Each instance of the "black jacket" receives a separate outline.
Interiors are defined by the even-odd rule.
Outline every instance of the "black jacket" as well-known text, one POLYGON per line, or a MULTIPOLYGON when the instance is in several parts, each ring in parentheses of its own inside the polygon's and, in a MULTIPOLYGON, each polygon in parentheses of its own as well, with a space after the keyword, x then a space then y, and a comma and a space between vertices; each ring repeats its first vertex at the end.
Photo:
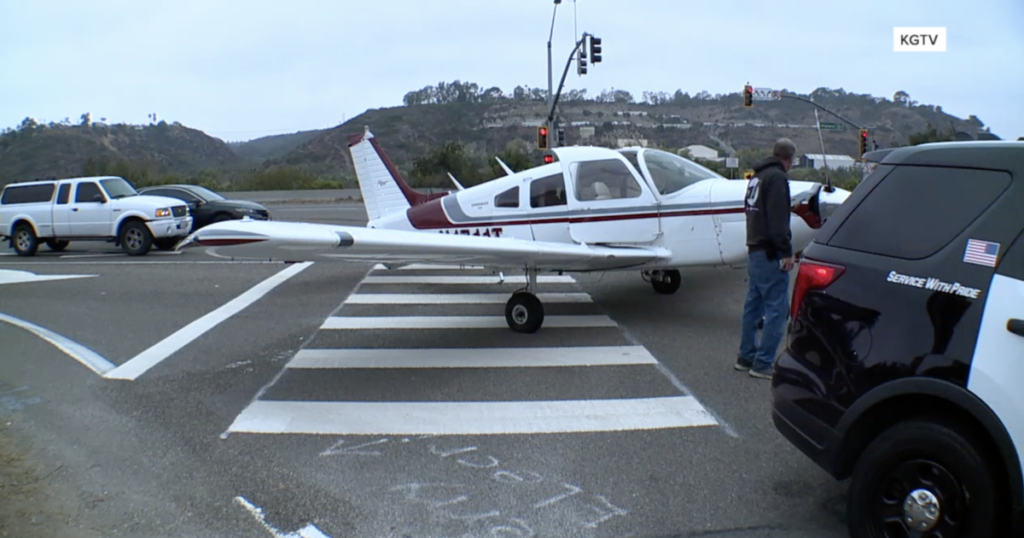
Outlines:
POLYGON ((790 221, 791 215, 789 181, 782 164, 777 158, 770 157, 757 162, 753 167, 754 177, 749 180, 746 193, 745 210, 747 225, 747 245, 750 250, 764 250, 770 259, 779 259, 792 256, 790 221))

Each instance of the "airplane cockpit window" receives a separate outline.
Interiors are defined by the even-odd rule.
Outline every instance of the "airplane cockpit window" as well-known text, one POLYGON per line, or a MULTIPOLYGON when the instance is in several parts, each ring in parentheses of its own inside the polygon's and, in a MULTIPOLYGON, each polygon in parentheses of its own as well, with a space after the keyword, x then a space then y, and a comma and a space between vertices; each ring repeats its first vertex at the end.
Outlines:
POLYGON ((530 195, 531 203, 531 207, 536 208, 566 205, 565 183, 562 173, 553 175, 537 179, 532 182, 530 195))
POLYGON ((636 198, 643 193, 640 185, 628 166, 618 159, 607 159, 607 160, 579 162, 576 166, 576 181, 575 195, 578 201, 636 198))
POLYGON ((519 208, 519 187, 517 186, 496 195, 494 201, 494 207, 509 208, 519 208))
POLYGON ((670 194, 681 190, 697 182, 707 179, 724 177, 707 168, 674 154, 660 150, 646 149, 643 153, 643 158, 653 181, 661 194, 670 194))

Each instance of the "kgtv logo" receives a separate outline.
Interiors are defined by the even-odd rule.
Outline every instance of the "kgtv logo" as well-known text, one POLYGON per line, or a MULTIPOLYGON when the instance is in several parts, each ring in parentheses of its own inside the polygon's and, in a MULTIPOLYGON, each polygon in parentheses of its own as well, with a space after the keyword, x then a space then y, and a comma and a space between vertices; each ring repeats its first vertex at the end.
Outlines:
POLYGON ((947 48, 947 29, 943 27, 894 27, 894 52, 945 52, 947 48))

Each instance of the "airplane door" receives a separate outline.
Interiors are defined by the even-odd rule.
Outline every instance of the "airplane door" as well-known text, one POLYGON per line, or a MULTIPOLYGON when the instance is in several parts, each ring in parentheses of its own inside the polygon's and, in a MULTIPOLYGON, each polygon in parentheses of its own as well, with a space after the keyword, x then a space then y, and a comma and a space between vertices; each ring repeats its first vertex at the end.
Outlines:
POLYGON ((68 208, 69 237, 99 237, 111 235, 111 217, 112 211, 111 206, 96 182, 81 182, 76 187, 73 201, 68 208))
POLYGON ((526 189, 529 194, 529 219, 532 232, 535 240, 571 243, 572 239, 570 235, 569 214, 567 203, 566 181, 563 173, 559 171, 549 175, 527 180, 529 184, 526 189))
POLYGON ((590 244, 605 243, 647 243, 656 239, 660 232, 657 200, 645 182, 634 174, 624 157, 588 161, 574 162, 569 165, 569 176, 573 184, 572 193, 568 198, 571 215, 569 227, 570 234, 573 240, 590 244))

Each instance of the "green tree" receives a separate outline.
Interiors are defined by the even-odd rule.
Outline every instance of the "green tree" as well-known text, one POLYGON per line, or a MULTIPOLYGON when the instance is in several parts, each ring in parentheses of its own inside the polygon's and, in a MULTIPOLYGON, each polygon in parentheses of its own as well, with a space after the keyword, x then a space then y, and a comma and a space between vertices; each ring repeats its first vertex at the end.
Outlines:
MULTIPOLYGON (((508 143, 504 151, 498 154, 498 157, 515 172, 518 172, 529 168, 533 166, 535 160, 527 143, 520 139, 514 139, 508 143)), ((505 171, 501 167, 496 159, 489 159, 490 170, 494 178, 506 175, 505 171)))
POLYGON ((447 175, 449 172, 465 186, 478 184, 480 173, 471 155, 469 155, 464 144, 458 141, 448 141, 442 146, 415 159, 413 163, 412 174, 416 181, 418 187, 435 187, 450 186, 451 182, 447 175))
POLYGON ((927 130, 920 132, 911 134, 908 138, 909 145, 913 146, 926 143, 937 142, 950 141, 954 140, 954 132, 952 129, 948 130, 938 131, 929 121, 927 130))

